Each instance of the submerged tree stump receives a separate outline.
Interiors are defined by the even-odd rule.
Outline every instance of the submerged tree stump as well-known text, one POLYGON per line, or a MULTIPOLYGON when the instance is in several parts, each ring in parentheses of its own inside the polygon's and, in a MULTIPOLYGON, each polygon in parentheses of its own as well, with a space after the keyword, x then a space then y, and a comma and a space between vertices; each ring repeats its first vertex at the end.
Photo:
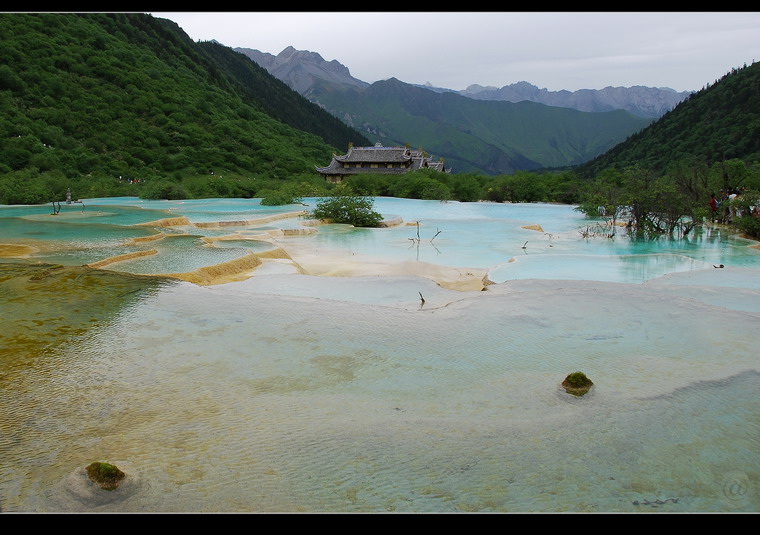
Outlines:
POLYGON ((580 397, 586 394, 594 384, 583 372, 575 372, 568 375, 561 384, 568 393, 577 397, 580 397))
POLYGON ((122 481, 125 477, 125 473, 115 466, 104 462, 94 462, 86 467, 87 474, 90 480, 105 490, 112 491, 119 487, 122 481))

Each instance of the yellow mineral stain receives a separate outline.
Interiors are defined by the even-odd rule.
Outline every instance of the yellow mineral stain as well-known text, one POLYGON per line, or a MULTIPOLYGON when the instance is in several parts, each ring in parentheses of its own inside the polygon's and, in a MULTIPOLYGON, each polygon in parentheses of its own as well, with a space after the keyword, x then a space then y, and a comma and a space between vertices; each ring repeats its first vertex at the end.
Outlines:
POLYGON ((157 275, 161 277, 170 277, 179 279, 199 285, 211 285, 244 280, 250 277, 251 272, 262 264, 261 260, 255 253, 249 253, 244 256, 230 261, 210 266, 199 268, 190 272, 157 275))
POLYGON ((38 250, 36 248, 28 245, 10 244, 0 244, 0 258, 26 258, 38 250))
POLYGON ((157 233, 157 234, 149 236, 133 238, 127 241, 124 245, 133 245, 148 242, 160 240, 166 237, 168 235, 162 232, 157 233))
POLYGON ((282 234, 285 236, 291 236, 310 235, 316 233, 316 229, 310 228, 300 228, 298 229, 282 229, 282 234))
POLYGON ((283 259, 292 260, 291 256, 282 248, 273 249, 257 253, 257 256, 261 258, 278 259, 283 259))
POLYGON ((154 249, 149 249, 151 250, 139 251, 110 257, 106 259, 85 265, 85 267, 100 269, 114 263, 132 259, 135 258, 157 254, 158 251, 154 249))
POLYGON ((46 354, 47 349, 68 343, 84 334, 100 321, 105 321, 124 306, 137 299, 144 292, 162 283, 158 279, 78 266, 64 266, 53 264, 0 264, 0 295, 4 296, 3 306, 4 320, 0 340, 0 353, 6 360, 7 365, 14 362, 22 366, 46 354))
POLYGON ((254 226, 274 221, 302 216, 307 212, 303 211, 299 211, 297 212, 291 212, 248 220, 225 221, 205 222, 200 222, 193 224, 198 228, 221 228, 231 226, 254 226))
POLYGON ((163 227, 184 226, 188 226, 192 225, 188 218, 184 216, 180 217, 168 218, 158 220, 150 222, 142 223, 137 224, 136 226, 144 226, 163 227))

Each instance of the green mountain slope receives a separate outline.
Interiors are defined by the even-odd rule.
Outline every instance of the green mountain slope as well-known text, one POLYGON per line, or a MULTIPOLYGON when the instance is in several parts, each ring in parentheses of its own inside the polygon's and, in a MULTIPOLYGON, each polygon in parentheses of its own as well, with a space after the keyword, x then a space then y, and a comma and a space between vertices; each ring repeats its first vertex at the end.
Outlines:
MULTIPOLYGON (((348 143, 365 144, 368 140, 288 88, 241 55, 216 43, 195 43, 174 23, 141 14, 42 14, 0 13, 0 193, 6 193, 0 202, 39 202, 61 197, 66 181, 88 176, 87 185, 102 180, 137 178, 145 181, 171 179, 179 183, 184 177, 234 174, 244 181, 272 178, 283 179, 299 174, 314 175, 314 165, 324 165, 335 149, 342 150, 348 143), (36 182, 20 199, 8 194, 9 189, 24 189, 22 182, 36 182)), ((239 194, 252 195, 256 185, 249 182, 239 194)), ((223 195, 235 192, 208 190, 208 194, 223 195)), ((80 191, 74 194, 83 197, 98 191, 80 191)))
MULTIPOLYGON (((239 83, 238 90, 245 102, 253 102, 269 115, 294 128, 315 134, 323 138, 326 143, 342 150, 350 143, 357 145, 365 145, 370 144, 369 140, 358 132, 297 93, 244 55, 216 42, 198 42, 197 47, 208 56, 213 68, 217 68, 233 78, 239 83)), ((169 24, 175 24, 169 21, 163 21, 169 24)))
POLYGON ((574 165, 595 157, 649 124, 650 120, 639 118, 623 111, 590 113, 527 102, 518 103, 474 100, 450 92, 438 93, 390 79, 375 83, 363 90, 339 90, 326 84, 314 86, 310 97, 374 141, 379 141, 386 145, 411 143, 442 159, 457 172, 481 171, 489 174, 510 173, 515 171, 574 165))
POLYGON ((577 172, 583 176, 591 177, 610 167, 624 168, 631 165, 636 165, 656 171, 664 171, 672 163, 682 161, 698 162, 710 166, 718 162, 735 159, 751 162, 760 161, 760 62, 731 71, 712 85, 697 92, 648 127, 596 158, 578 167, 577 172))

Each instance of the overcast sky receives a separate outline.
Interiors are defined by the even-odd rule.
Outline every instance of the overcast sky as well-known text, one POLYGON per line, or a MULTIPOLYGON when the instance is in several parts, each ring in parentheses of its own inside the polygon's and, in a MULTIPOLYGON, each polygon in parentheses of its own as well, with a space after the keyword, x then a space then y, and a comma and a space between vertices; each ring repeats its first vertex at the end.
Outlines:
POLYGON ((461 90, 472 84, 501 87, 523 80, 550 90, 600 89, 609 86, 629 86, 668 87, 679 91, 699 89, 737 67, 760 60, 760 12, 409 12, 154 12, 150 15, 173 20, 194 40, 215 40, 227 46, 255 49, 276 55, 288 46, 319 53, 326 61, 336 60, 346 66, 354 77, 369 83, 393 77, 405 82, 461 90))

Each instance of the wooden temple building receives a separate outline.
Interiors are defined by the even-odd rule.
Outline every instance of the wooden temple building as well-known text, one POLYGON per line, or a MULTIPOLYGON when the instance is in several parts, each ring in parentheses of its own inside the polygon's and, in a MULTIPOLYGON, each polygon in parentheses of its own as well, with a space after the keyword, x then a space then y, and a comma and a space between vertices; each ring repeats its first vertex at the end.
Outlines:
POLYGON ((450 172, 450 169, 445 169, 442 161, 437 162, 430 158, 422 150, 414 150, 407 147, 385 147, 378 143, 372 147, 355 147, 350 145, 347 153, 341 156, 333 154, 332 160, 328 166, 315 168, 327 181, 337 183, 347 176, 363 173, 382 174, 401 174, 423 168, 429 168, 443 172, 450 172))

